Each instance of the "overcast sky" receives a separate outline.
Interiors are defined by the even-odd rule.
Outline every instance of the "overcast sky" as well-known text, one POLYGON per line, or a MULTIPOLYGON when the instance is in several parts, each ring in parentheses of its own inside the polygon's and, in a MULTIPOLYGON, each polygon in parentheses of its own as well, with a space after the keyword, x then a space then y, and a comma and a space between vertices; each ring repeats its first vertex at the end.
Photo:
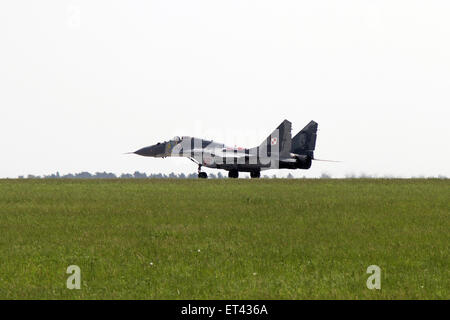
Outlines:
MULTIPOLYGON (((393 175, 404 177, 450 175, 450 128, 450 0, 403 1, 345 0, 327 1, 163 0, 11 1, 0 1, 0 177, 88 171, 167 173, 196 173, 196 165, 184 158, 156 159, 122 154, 179 135, 190 135, 244 147, 256 146, 286 118, 293 123, 293 135, 312 119, 319 123, 316 158, 343 160, 342 163, 315 162, 310 170, 291 171, 296 176, 314 177, 326 172, 337 178, 349 174, 393 175)), ((289 171, 279 170, 279 176, 286 176, 289 171)))

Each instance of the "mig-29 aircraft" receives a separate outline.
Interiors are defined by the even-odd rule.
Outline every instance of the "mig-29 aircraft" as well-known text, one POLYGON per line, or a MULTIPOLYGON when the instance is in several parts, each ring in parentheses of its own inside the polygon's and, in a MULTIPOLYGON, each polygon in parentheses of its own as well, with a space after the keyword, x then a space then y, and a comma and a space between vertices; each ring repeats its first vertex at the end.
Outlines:
POLYGON ((207 173, 201 171, 202 166, 210 168, 222 169, 227 170, 229 178, 238 178, 240 172, 250 172, 251 178, 259 178, 261 170, 274 169, 309 169, 314 159, 314 152, 316 141, 318 124, 312 121, 295 136, 291 139, 291 122, 284 120, 259 146, 248 149, 244 148, 228 147, 221 143, 187 136, 177 137, 169 141, 162 142, 138 150, 132 153, 143 156, 154 157, 187 157, 198 165, 198 178, 207 178, 207 173))

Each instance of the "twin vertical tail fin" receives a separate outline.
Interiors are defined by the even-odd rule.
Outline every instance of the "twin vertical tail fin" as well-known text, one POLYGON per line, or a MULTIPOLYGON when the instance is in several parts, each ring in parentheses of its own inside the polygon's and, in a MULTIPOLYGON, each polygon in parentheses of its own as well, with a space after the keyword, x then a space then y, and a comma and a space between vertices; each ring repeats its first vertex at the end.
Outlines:
POLYGON ((307 125, 292 139, 291 152, 297 154, 302 155, 306 155, 314 159, 314 151, 316 143, 318 124, 314 121, 312 121, 307 125))

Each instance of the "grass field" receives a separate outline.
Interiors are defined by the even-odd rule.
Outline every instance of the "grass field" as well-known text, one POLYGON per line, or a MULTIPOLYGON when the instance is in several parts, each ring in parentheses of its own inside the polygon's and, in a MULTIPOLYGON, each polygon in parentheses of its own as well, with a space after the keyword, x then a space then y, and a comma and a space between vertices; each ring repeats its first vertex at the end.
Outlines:
POLYGON ((215 180, 118 180, 0 180, 0 298, 7 299, 306 299, 411 299, 450 299, 449 249, 450 211, 450 182, 446 180, 311 180, 307 179, 215 180), (82 287, 79 291, 66 289, 66 267, 74 264, 81 268, 82 287), (374 264, 381 268, 381 290, 368 290, 366 268, 374 264))

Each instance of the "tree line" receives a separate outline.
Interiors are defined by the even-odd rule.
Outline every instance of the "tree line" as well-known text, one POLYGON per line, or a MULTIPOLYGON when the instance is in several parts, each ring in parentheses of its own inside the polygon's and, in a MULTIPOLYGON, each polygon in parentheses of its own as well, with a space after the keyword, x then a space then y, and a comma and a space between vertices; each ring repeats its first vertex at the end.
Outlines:
MULTIPOLYGON (((30 174, 26 176, 19 176, 18 179, 153 179, 191 179, 198 178, 198 173, 193 173, 187 174, 181 173, 177 174, 173 172, 169 174, 156 173, 152 174, 147 174, 136 170, 133 174, 127 173, 123 173, 119 175, 109 172, 96 172, 92 174, 90 172, 70 173, 62 175, 58 172, 48 175, 39 176, 30 174)), ((220 172, 216 174, 212 173, 208 173, 208 179, 220 179, 228 177, 220 172)), ((275 175, 269 176, 265 175, 261 178, 279 178, 275 175)), ((290 172, 286 178, 295 178, 290 172)))
MULTIPOLYGON (((115 174, 110 172, 97 172, 93 173, 87 172, 74 173, 70 173, 62 175, 58 172, 53 174, 40 176, 36 175, 19 176, 18 179, 61 179, 59 178, 66 179, 115 179, 119 178, 126 179, 149 179, 153 178, 158 179, 171 178, 184 179, 197 178, 197 173, 186 174, 182 173, 178 174, 174 173, 166 174, 158 173, 152 174, 148 174, 137 171, 132 174, 128 173, 124 173, 120 175, 115 174)), ((222 178, 226 177, 219 172, 217 175, 212 173, 207 176, 210 178, 222 178)))
MULTIPOLYGON (((19 176, 18 179, 192 179, 197 178, 197 173, 186 174, 182 173, 176 174, 177 173, 164 174, 160 173, 148 174, 136 171, 132 174, 128 173, 123 173, 119 175, 109 172, 96 172, 92 174, 88 172, 70 173, 62 175, 58 172, 48 175, 39 176, 30 174, 26 176, 19 176)), ((346 174, 345 179, 362 179, 379 178, 394 179, 400 177, 390 176, 379 177, 362 173, 360 174, 346 174)), ((220 172, 216 174, 212 173, 208 173, 208 178, 213 179, 221 179, 227 177, 220 172)), ((419 178, 424 179, 428 178, 449 179, 443 175, 439 175, 436 177, 420 176, 411 178, 419 178)), ((317 178, 324 179, 329 179, 333 178, 331 174, 323 173, 317 178)), ((264 175, 260 178, 280 178, 274 174, 272 176, 264 175)), ((293 179, 294 177, 290 172, 286 178, 289 179, 293 179)), ((307 178, 304 176, 300 178, 307 178)))

